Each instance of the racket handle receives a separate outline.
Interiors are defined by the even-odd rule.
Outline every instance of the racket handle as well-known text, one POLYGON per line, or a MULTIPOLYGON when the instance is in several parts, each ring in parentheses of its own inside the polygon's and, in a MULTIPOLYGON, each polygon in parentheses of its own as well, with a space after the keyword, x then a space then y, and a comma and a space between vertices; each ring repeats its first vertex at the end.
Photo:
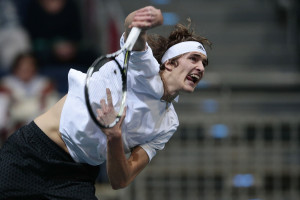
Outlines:
POLYGON ((130 32, 124 45, 124 48, 128 50, 129 51, 131 51, 132 50, 135 43, 141 31, 141 29, 136 27, 133 27, 130 32))

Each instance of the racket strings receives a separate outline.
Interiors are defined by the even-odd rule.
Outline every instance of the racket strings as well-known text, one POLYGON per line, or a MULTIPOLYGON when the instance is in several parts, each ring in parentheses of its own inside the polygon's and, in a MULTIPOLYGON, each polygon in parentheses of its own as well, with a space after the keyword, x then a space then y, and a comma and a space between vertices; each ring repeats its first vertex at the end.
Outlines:
POLYGON ((89 95, 89 99, 92 111, 100 123, 101 123, 105 126, 107 126, 115 120, 111 117, 107 120, 101 120, 101 114, 108 112, 107 105, 111 102, 108 102, 107 89, 108 88, 111 94, 112 102, 114 109, 116 114, 114 118, 116 118, 120 110, 122 103, 123 89, 123 85, 122 74, 119 68, 116 60, 105 59, 95 63, 93 72, 90 77, 88 87, 89 95))

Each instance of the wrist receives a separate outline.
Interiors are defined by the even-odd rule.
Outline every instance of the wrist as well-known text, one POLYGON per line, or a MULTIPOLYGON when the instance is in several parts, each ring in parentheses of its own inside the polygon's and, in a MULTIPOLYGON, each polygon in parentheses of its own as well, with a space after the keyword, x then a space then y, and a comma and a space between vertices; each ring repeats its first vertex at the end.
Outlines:
POLYGON ((109 142, 113 142, 121 139, 122 137, 122 136, 121 132, 112 132, 111 134, 107 134, 107 141, 109 142))

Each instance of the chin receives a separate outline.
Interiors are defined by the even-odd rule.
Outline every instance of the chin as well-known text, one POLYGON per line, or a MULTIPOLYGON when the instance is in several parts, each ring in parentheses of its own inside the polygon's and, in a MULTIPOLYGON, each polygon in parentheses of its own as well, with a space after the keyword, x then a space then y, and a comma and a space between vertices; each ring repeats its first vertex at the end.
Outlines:
POLYGON ((193 93, 195 89, 194 87, 188 87, 190 88, 186 88, 184 91, 184 93, 193 93))
POLYGON ((196 88, 197 84, 194 85, 190 87, 189 88, 190 93, 194 92, 195 88, 196 88))

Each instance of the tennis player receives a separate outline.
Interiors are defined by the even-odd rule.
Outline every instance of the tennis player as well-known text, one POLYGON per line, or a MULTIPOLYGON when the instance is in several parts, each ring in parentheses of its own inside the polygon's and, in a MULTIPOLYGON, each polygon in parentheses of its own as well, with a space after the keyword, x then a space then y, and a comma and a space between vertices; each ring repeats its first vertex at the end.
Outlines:
MULTIPOLYGON (((125 21, 125 32, 120 41, 122 47, 131 27, 141 27, 142 32, 133 50, 130 60, 128 74, 128 86, 126 115, 112 128, 100 130, 93 122, 88 113, 84 97, 84 89, 85 74, 75 70, 70 70, 68 77, 69 83, 69 93, 48 111, 14 133, 6 142, 0 152, 0 199, 96 199, 94 185, 98 172, 99 167, 106 159, 108 176, 113 189, 117 189, 125 187, 132 182, 137 175, 143 170, 155 155, 157 150, 163 149, 165 145, 176 130, 179 124, 172 102, 177 100, 178 96, 181 92, 192 93, 204 74, 207 63, 207 56, 204 46, 209 44, 208 40, 193 33, 189 28, 182 25, 177 26, 167 39, 161 36, 147 37, 147 30, 163 24, 163 17, 161 11, 151 6, 147 6, 128 15, 125 21)), ((99 113, 99 119, 105 119, 112 111, 109 98, 106 108, 99 113)))

